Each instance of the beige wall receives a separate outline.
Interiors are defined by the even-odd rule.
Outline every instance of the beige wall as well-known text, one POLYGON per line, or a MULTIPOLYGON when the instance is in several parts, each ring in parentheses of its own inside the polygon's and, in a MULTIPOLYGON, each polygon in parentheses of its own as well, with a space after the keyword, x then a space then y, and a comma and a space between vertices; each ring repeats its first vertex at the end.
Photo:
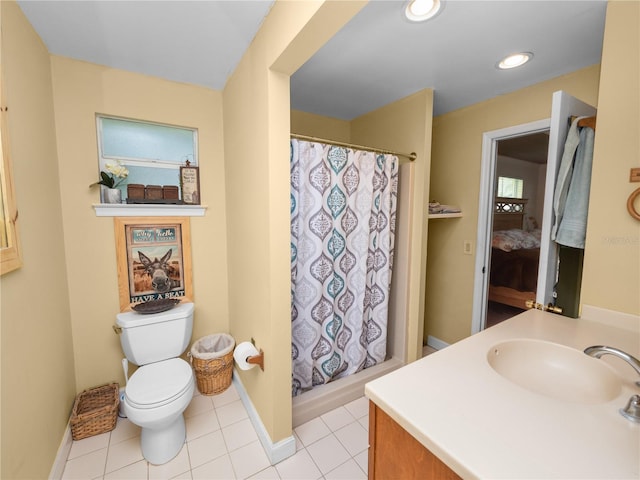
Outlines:
POLYGON ((332 118, 295 110, 291 110, 291 133, 333 140, 339 142, 351 142, 351 125, 350 121, 332 118))
POLYGON ((162 80, 56 56, 51 59, 64 228, 77 386, 79 390, 113 380, 124 384, 121 362, 123 355, 118 337, 111 328, 119 311, 114 226, 112 217, 96 217, 92 204, 99 203, 99 190, 88 186, 97 180, 97 151, 95 114, 99 113, 197 128, 201 178, 202 203, 209 206, 205 217, 195 217, 191 219, 194 302, 195 310, 193 340, 207 334, 228 331, 225 188, 224 176, 221 92, 162 80))
POLYGON ((290 120, 289 95, 289 76, 363 6, 364 2, 276 2, 261 29, 225 87, 224 99, 225 153, 228 219, 229 299, 231 332, 239 342, 254 338, 257 346, 265 352, 265 372, 255 369, 241 373, 241 378, 271 438, 275 442, 291 435, 291 374, 290 287, 289 148, 290 120))
POLYGON ((435 118, 433 124, 433 141, 430 188, 430 198, 441 203, 459 205, 463 212, 463 218, 429 221, 424 342, 431 335, 449 344, 471 335, 471 327, 478 212, 482 141, 482 133, 516 125, 523 124, 550 117, 552 92, 562 90, 592 105, 598 105, 598 85, 600 70, 597 65, 508 94, 503 95, 435 118), (463 244, 466 239, 473 243, 473 255, 463 254, 463 244))
POLYGON ((26 479, 47 478, 66 425, 76 391, 71 327, 60 194, 61 187, 57 164, 53 101, 48 51, 14 2, 2 1, 0 6, 2 13, 2 73, 9 111, 9 133, 24 264, 22 268, 0 277, 1 359, 2 396, 1 401, 1 479, 26 479))
POLYGON ((601 71, 595 66, 438 117, 434 121, 434 141, 431 184, 431 197, 445 203, 456 203, 462 206, 464 219, 431 222, 428 252, 425 336, 432 335, 449 343, 462 339, 471 334, 471 321, 475 257, 462 254, 462 241, 476 239, 482 133, 549 117, 551 93, 556 90, 563 90, 584 101, 598 107, 598 115, 583 278, 581 303, 634 314, 640 314, 640 224, 629 216, 625 208, 627 196, 639 185, 628 183, 630 167, 637 167, 640 149, 638 133, 640 129, 639 70, 640 2, 613 1, 608 3, 601 71))
MULTIPOLYGON (((407 343, 406 347, 407 361, 413 361, 421 357, 424 313, 425 269, 427 254, 427 242, 428 226, 425 220, 425 207, 429 197, 429 182, 431 159, 431 142, 433 99, 433 90, 424 90, 355 119, 351 123, 351 138, 354 143, 364 145, 407 153, 415 152, 418 156, 413 163, 415 184, 412 191, 411 228, 408 265, 408 309, 406 323, 407 343)), ((395 259, 401 265, 401 259, 395 259)))
MULTIPOLYGON (((603 49, 602 68, 600 83, 598 116, 596 133, 582 289, 582 303, 640 315, 640 223, 628 214, 625 206, 628 197, 640 184, 629 182, 629 169, 640 165, 640 2, 609 2, 603 49)), ((640 211, 640 200, 636 200, 635 209, 640 211)))

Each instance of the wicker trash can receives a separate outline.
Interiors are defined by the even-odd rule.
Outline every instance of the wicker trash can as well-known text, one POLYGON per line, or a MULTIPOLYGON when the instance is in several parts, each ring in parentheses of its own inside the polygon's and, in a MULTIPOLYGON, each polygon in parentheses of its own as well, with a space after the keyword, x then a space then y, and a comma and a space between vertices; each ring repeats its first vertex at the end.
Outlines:
POLYGON ((214 395, 225 391, 230 385, 232 380, 233 366, 233 352, 235 344, 234 338, 229 334, 219 334, 209 335, 201 338, 194 343, 188 355, 195 372, 198 389, 202 395, 214 395))
POLYGON ((119 385, 116 383, 110 383, 102 386, 88 389, 77 395, 74 404, 70 420, 71 431, 73 440, 79 440, 88 437, 108 432, 114 429, 116 425, 119 401, 119 385))

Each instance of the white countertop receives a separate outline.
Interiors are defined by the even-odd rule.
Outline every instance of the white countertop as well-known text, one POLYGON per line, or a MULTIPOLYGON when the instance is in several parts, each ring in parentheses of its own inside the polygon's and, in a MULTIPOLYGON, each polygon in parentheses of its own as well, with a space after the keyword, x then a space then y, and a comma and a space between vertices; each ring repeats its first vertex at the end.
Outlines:
POLYGON ((640 425, 623 418, 618 412, 633 394, 640 394, 640 388, 633 383, 640 378, 630 365, 618 358, 606 354, 601 360, 611 366, 623 381, 620 395, 605 403, 586 404, 556 399, 529 391, 510 382, 495 372, 487 362, 487 352, 495 343, 514 338, 527 338, 545 340, 582 350, 590 345, 609 345, 640 358, 640 318, 585 306, 582 319, 573 319, 535 310, 531 310, 410 364, 367 384, 364 394, 463 478, 506 479, 640 479, 640 425))

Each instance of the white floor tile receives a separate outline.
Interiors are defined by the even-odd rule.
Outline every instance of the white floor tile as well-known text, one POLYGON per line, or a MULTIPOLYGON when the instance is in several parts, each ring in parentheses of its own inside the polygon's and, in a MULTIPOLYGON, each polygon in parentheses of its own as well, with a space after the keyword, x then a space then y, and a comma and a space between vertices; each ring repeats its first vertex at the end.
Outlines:
POLYGON ((368 448, 368 433, 358 422, 354 422, 334 432, 334 434, 346 449, 350 456, 354 456, 368 448))
POLYGON ((220 426, 214 409, 206 412, 191 416, 192 417, 185 418, 186 430, 186 439, 189 441, 220 429, 220 426))
POLYGON ((232 424, 244 419, 248 418, 248 414, 244 406, 240 400, 237 400, 222 406, 216 409, 216 410, 221 427, 225 427, 232 424))
POLYGON ((105 472, 109 473, 139 461, 143 459, 143 457, 140 445, 140 439, 136 437, 113 445, 110 445, 108 453, 105 472))
POLYGON ((109 444, 110 434, 109 432, 89 437, 72 442, 72 444, 68 459, 72 459, 95 451, 107 448, 109 444))
POLYGON ((255 441, 232 452, 229 455, 237 478, 241 479, 245 479, 261 471, 270 466, 270 462, 264 451, 259 441, 255 441))
POLYGON ((258 440, 258 437, 251 422, 248 418, 223 428, 222 431, 229 453, 243 446, 258 440))
POLYGON ((251 479, 256 480, 356 480, 366 478, 368 465, 368 399, 362 397, 297 427, 293 433, 296 443, 296 454, 274 466, 270 464, 237 391, 233 385, 223 393, 212 396, 195 394, 185 414, 188 441, 176 458, 161 466, 151 465, 143 459, 140 444, 140 428, 125 418, 119 418, 117 426, 112 432, 73 442, 62 479, 147 480, 251 479))
POLYGON ((211 397, 214 405, 217 409, 222 406, 233 402, 240 399, 239 395, 234 385, 232 383, 227 390, 211 397))
POLYGON ((344 407, 342 406, 324 414, 320 416, 321 418, 329 428, 331 431, 335 431, 351 423, 355 420, 354 416, 349 413, 349 411, 344 407))
POLYGON ((295 432, 300 440, 301 440, 304 446, 308 446, 313 443, 322 438, 325 437, 331 433, 326 424, 322 421, 320 417, 318 417, 295 428, 295 432))
POLYGON ((274 465, 267 468, 248 478, 251 480, 280 480, 281 478, 278 473, 274 465))
POLYGON ((232 480, 238 478, 235 475, 229 455, 223 455, 223 456, 195 468, 191 472, 193 480, 232 480))
POLYGON ((188 472, 184 472, 184 473, 172 478, 171 480, 192 480, 192 472, 190 471, 186 471, 188 472))
POLYGON ((422 355, 423 357, 429 355, 438 351, 437 349, 424 345, 422 351, 422 355))
POLYGON ((324 478, 327 480, 366 480, 367 476, 358 465, 355 460, 351 459, 346 462, 330 472, 326 474, 324 478))
POLYGON ((141 428, 133 423, 127 418, 118 418, 116 427, 111 433, 110 441, 109 441, 112 445, 135 437, 139 437, 141 432, 141 428))
POLYGON ((282 480, 315 480, 321 478, 322 474, 307 451, 304 449, 299 451, 294 455, 278 463, 275 467, 282 480))
POLYGON ((191 468, 188 449, 186 445, 185 445, 175 458, 162 465, 149 465, 149 472, 148 476, 149 480, 168 480, 186 472, 189 472, 191 468))
POLYGON ((104 480, 144 480, 148 479, 148 464, 145 459, 137 462, 115 471, 109 473, 104 476, 104 480))
POLYGON ((187 443, 191 465, 193 467, 202 465, 228 453, 221 430, 219 430, 198 438, 187 443))
POLYGON ((304 446, 302 442, 298 436, 295 431, 291 434, 293 435, 296 442, 296 451, 300 451, 299 450, 304 448, 304 446))
POLYGON ((365 473, 366 474, 368 474, 368 449, 353 457, 360 467, 365 473))
POLYGON ((107 449, 105 448, 67 461, 65 467, 62 478, 63 480, 72 479, 79 479, 83 480, 95 478, 103 475, 105 471, 105 464, 107 456, 107 449))
POLYGON ((308 446, 307 449, 312 458, 323 474, 327 473, 334 469, 346 461, 351 458, 345 448, 334 435, 329 435, 308 446))
POLYGON ((202 395, 197 395, 192 398, 190 403, 186 409, 184 413, 185 418, 187 418, 206 412, 213 410, 214 406, 211 397, 206 396, 202 395))
POLYGON ((358 419, 358 421, 368 433, 369 430, 369 419, 368 415, 358 419))
POLYGON ((349 403, 344 406, 355 418, 360 418, 368 414, 369 410, 369 402, 368 398, 363 396, 349 403))

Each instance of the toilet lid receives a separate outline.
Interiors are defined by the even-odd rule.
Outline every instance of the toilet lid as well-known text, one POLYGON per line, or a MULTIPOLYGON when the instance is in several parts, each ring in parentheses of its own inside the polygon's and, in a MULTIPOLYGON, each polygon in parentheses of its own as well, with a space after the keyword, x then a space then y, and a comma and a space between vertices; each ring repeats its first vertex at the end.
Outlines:
POLYGON ((179 358, 173 358, 168 360, 152 363, 139 368, 129 379, 125 389, 125 393, 128 403, 137 408, 148 408, 157 407, 168 403, 188 389, 193 382, 193 374, 190 364, 179 358))

